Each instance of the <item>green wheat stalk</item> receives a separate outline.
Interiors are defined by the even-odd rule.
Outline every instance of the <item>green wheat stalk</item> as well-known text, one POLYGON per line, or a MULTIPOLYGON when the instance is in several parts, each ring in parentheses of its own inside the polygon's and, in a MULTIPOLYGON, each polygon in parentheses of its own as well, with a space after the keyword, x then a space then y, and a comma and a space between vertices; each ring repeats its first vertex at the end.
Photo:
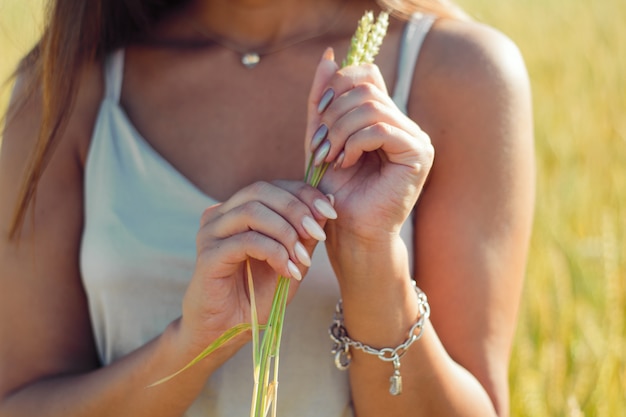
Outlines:
MULTIPOLYGON (((251 307, 251 324, 246 323, 240 324, 228 330, 180 370, 150 385, 154 386, 167 382, 203 359, 232 339, 242 333, 252 331, 254 387, 250 415, 252 417, 266 417, 271 410, 271 417, 276 417, 277 406, 279 356, 280 345, 289 290, 290 279, 279 275, 267 324, 259 325, 253 281, 249 260, 246 265, 251 307), (261 339, 261 330, 264 334, 261 339)), ((350 45, 346 58, 342 63, 342 67, 371 63, 378 52, 387 30, 388 24, 388 12, 380 12, 375 22, 372 11, 368 11, 361 18, 350 45)), ((314 187, 318 187, 330 163, 325 163, 314 168, 314 153, 313 151, 305 173, 305 182, 314 187)))

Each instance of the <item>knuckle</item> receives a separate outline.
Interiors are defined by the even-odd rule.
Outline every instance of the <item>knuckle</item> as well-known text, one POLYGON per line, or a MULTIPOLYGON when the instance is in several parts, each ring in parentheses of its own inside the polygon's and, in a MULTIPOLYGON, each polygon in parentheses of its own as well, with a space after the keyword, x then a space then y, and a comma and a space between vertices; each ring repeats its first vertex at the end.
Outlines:
POLYGON ((435 149, 433 145, 429 135, 422 131, 421 130, 417 137, 418 140, 421 145, 421 151, 425 158, 432 160, 435 154, 435 149))
MULTIPOLYGON (((430 145, 432 148, 432 142, 430 137, 427 133, 422 130, 420 130, 419 137, 419 139, 423 141, 426 145, 430 145)), ((434 152, 434 149, 433 150, 434 152)))
POLYGON ((353 67, 345 67, 337 72, 332 82, 332 86, 335 90, 338 95, 340 95, 345 92, 354 88, 355 86, 355 76, 353 67))
POLYGON ((239 234, 239 239, 241 240, 241 244, 246 247, 252 247, 256 246, 259 240, 259 236, 258 233, 251 231, 250 231, 239 234))
POLYGON ((269 190, 272 186, 271 184, 265 181, 257 181, 252 184, 249 187, 252 194, 256 196, 263 195, 269 192, 269 190))
POLYGON ((379 89, 376 85, 370 82, 364 82, 358 86, 358 89, 363 95, 368 96, 373 96, 377 95, 379 89))
POLYGON ((366 64, 362 64, 362 67, 368 72, 374 73, 379 72, 378 66, 376 64, 370 63, 364 63, 366 64))
POLYGON ((276 179, 271 181, 271 184, 279 188, 286 189, 290 189, 292 186, 293 181, 291 181, 283 179, 276 179))
POLYGON ((431 164, 434 159, 435 155, 435 148, 430 142, 425 145, 424 150, 425 160, 429 161, 429 165, 431 164))
POLYGON ((207 224, 212 218, 216 217, 218 212, 218 207, 222 204, 216 204, 211 206, 204 209, 201 215, 199 220, 200 222, 200 226, 203 226, 207 224))
POLYGON ((332 105, 332 102, 331 105, 327 108, 323 114, 322 118, 322 122, 328 126, 329 128, 334 125, 336 121, 340 118, 341 114, 339 111, 339 109, 332 105))
POLYGON ((374 84, 383 83, 384 85, 384 80, 382 74, 378 65, 374 63, 367 63, 362 66, 367 73, 370 74, 370 78, 372 83, 374 84))
POLYGON ((354 67, 345 67, 337 71, 334 82, 341 84, 352 84, 353 78, 354 77, 352 73, 354 69, 354 67))
MULTIPOLYGON (((304 202, 311 201, 317 197, 320 191, 314 187, 310 185, 302 182, 298 189, 296 194, 299 199, 304 202)), ((304 214, 306 214, 307 210, 303 204, 302 206, 304 214)))
POLYGON ((377 137, 389 136, 392 135, 393 131, 393 127, 386 123, 382 122, 377 122, 371 126, 371 133, 377 137))
POLYGON ((238 238, 239 239, 238 244, 241 246, 249 249, 254 248, 253 252, 262 253, 267 257, 285 261, 286 262, 289 256, 285 248, 277 241, 267 237, 260 233, 255 231, 249 231, 239 235, 238 238))
POLYGON ((240 234, 237 237, 237 243, 240 247, 245 248, 249 253, 262 252, 268 253, 268 249, 272 249, 273 242, 269 239, 265 239, 260 233, 251 230, 240 234))
POLYGON ((200 224, 201 226, 207 224, 211 216, 211 212, 210 208, 208 208, 204 210, 203 211, 200 217, 200 224))
MULTIPOLYGON (((290 198, 285 207, 285 209, 287 213, 296 213, 302 210, 302 202, 296 198, 295 197, 291 198, 290 198)), ((297 194, 301 195, 302 190, 300 190, 297 194)))
POLYGON ((334 125, 329 133, 328 137, 331 142, 336 144, 340 138, 348 138, 353 132, 349 128, 346 123, 339 121, 334 125))
POLYGON ((383 107, 381 103, 376 100, 372 99, 368 99, 361 104, 361 109, 367 114, 371 116, 371 115, 375 115, 381 112, 383 107))
POLYGON ((298 239, 298 235, 294 228, 289 223, 285 222, 286 223, 282 225, 278 231, 281 237, 290 243, 294 242, 298 239))
POLYGON ((260 215, 264 208, 263 204, 256 200, 254 201, 250 201, 243 204, 239 209, 244 216, 248 218, 254 218, 260 215))

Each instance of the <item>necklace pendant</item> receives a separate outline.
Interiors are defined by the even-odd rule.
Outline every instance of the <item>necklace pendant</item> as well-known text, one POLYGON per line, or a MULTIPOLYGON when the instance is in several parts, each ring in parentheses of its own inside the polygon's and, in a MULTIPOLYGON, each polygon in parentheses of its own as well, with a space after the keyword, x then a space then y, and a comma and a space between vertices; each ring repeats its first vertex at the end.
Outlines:
POLYGON ((256 66, 260 61, 260 55, 257 53, 253 52, 243 53, 241 60, 242 63, 245 67, 250 69, 256 66))

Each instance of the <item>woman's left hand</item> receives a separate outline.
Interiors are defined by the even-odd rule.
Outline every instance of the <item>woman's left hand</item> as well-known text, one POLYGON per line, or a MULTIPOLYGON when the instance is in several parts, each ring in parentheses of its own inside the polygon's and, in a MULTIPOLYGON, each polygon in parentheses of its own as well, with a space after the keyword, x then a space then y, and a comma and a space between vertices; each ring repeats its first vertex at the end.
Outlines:
POLYGON ((307 153, 313 153, 316 165, 326 162, 331 164, 320 186, 321 191, 334 195, 339 218, 332 225, 361 243, 387 241, 399 232, 400 228, 410 213, 422 189, 433 162, 434 152, 429 136, 415 123, 401 112, 389 96, 382 76, 376 65, 349 66, 339 70, 331 54, 327 51, 317 70, 309 98, 307 133, 307 153))

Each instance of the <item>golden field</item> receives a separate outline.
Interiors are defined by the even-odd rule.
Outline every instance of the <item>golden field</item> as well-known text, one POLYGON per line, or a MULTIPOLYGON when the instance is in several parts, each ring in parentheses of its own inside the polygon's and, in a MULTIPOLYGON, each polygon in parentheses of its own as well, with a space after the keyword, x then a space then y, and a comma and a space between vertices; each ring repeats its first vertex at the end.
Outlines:
MULTIPOLYGON (((513 416, 587 416, 626 417, 626 4, 621 0, 586 1, 578 0, 462 0, 461 4, 475 17, 500 29, 516 41, 525 56, 533 86, 535 111, 537 168, 538 174, 536 215, 524 296, 510 371, 513 416)), ((19 56, 32 44, 39 27, 42 0, 0 0, 0 81, 7 79, 19 56)), ((9 89, 5 87, 0 95, 0 114, 5 110, 9 89)))

